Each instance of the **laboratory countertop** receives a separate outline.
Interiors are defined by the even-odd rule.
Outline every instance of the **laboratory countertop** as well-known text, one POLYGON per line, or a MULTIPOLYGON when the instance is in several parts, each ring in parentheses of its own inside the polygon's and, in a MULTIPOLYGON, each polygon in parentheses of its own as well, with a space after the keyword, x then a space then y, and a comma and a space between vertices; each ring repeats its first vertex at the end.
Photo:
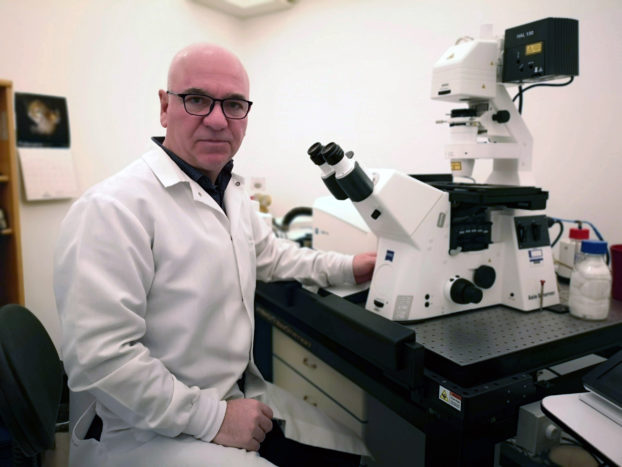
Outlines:
POLYGON ((556 313, 546 309, 529 312, 524 312, 501 306, 496 306, 432 319, 406 326, 416 331, 416 341, 425 347, 431 360, 442 362, 454 376, 462 380, 462 384, 468 384, 469 372, 475 370, 485 371, 494 362, 494 373, 515 373, 519 371, 529 371, 550 364, 557 359, 562 362, 566 357, 564 350, 573 345, 572 353, 580 353, 580 347, 585 346, 587 352, 598 348, 598 340, 603 340, 603 347, 608 347, 607 336, 619 335, 622 324, 622 302, 612 300, 609 314, 606 320, 590 321, 577 318, 567 313, 556 313))
POLYGON ((622 302, 612 301, 608 319, 600 321, 588 321, 576 318, 567 313, 557 313, 546 309, 528 312, 497 306, 448 315, 410 324, 397 323, 365 310, 360 301, 350 301, 332 294, 313 293, 294 283, 257 284, 256 313, 260 320, 281 330, 426 434, 426 458, 434 465, 492 465, 495 444, 512 436, 516 429, 518 407, 553 393, 556 389, 539 385, 534 375, 540 370, 593 353, 607 353, 622 346, 622 302), (453 399, 448 402, 440 396, 450 390, 453 399), (448 443, 457 446, 450 453, 447 449, 448 443))

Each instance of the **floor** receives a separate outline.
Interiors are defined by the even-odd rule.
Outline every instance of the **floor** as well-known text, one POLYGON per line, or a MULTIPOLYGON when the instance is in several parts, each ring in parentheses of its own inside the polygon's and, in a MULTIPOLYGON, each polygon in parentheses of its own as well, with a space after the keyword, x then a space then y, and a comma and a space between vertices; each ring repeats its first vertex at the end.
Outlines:
POLYGON ((43 460, 43 467, 67 467, 69 459, 69 433, 65 432, 56 433, 56 448, 45 452, 43 460))

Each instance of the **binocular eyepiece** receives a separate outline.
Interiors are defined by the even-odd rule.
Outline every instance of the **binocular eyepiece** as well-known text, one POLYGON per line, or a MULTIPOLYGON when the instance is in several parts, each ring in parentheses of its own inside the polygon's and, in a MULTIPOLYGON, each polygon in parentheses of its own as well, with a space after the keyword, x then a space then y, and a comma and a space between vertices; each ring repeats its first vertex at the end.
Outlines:
POLYGON ((345 153, 341 147, 336 143, 332 142, 324 146, 321 143, 317 142, 310 146, 307 152, 313 163, 323 168, 323 179, 330 192, 339 200, 343 200, 349 198, 354 202, 361 201, 373 193, 373 183, 370 179, 356 162, 350 160, 353 156, 352 152, 345 153), (329 167, 324 166, 326 163, 329 167))

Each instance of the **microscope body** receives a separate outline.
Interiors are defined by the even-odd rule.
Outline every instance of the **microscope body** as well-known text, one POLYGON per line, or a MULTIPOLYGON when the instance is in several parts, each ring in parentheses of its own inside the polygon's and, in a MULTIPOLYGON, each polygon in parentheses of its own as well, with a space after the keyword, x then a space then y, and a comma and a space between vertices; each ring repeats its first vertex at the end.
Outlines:
POLYGON ((474 230, 490 230, 491 242, 485 248, 475 251, 449 250, 453 230, 463 228, 452 224, 451 194, 399 173, 385 174, 381 172, 378 181, 377 190, 368 202, 353 203, 378 237, 377 260, 365 308, 395 321, 411 321, 496 305, 504 305, 524 311, 529 311, 558 303, 558 298, 552 253, 549 247, 546 222, 541 213, 503 207, 485 208, 487 220, 482 227, 475 224, 465 226, 465 235, 471 235, 474 230), (403 235, 391 234, 393 219, 407 219, 401 226, 403 235), (519 248, 526 243, 519 237, 534 234, 542 241, 530 241, 535 246, 519 248), (387 213, 387 206, 392 206, 390 222, 383 226, 382 215, 387 213), (369 214, 383 209, 384 213, 375 220, 369 214))
MULTIPOLYGON (((484 186, 446 182, 424 182, 395 170, 379 169, 362 170, 353 160, 344 157, 333 165, 335 184, 343 187, 346 198, 350 190, 357 195, 352 204, 377 240, 377 258, 365 308, 394 321, 411 321, 500 304, 527 311, 555 304, 559 301, 545 215, 541 214, 548 194, 535 187, 484 186)), ((337 145, 331 143, 325 147, 334 150, 337 145)), ((344 228, 342 235, 349 235, 344 228)))

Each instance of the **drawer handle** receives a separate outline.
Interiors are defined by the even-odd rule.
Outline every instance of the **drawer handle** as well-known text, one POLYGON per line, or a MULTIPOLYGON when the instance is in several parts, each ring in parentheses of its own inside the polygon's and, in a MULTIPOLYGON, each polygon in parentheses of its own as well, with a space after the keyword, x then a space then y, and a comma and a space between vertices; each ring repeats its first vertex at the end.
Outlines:
POLYGON ((312 369, 316 369, 317 368, 317 364, 311 361, 310 361, 308 357, 304 357, 303 362, 304 365, 312 369))
POLYGON ((312 401, 311 397, 306 395, 303 398, 304 401, 315 407, 317 407, 317 403, 312 401))

